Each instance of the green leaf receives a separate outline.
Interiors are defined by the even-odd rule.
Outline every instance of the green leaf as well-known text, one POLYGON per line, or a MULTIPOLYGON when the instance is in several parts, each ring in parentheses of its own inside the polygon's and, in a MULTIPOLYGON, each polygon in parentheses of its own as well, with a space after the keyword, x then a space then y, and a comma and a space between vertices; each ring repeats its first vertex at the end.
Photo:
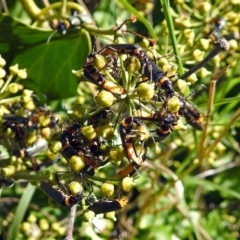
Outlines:
POLYGON ((77 83, 71 71, 80 69, 90 51, 91 42, 88 32, 84 31, 85 30, 72 29, 68 31, 67 35, 63 36, 56 33, 48 44, 46 42, 52 31, 48 31, 36 28, 32 28, 9 16, 1 15, 0 18, 0 29, 1 33, 0 40, 0 52, 6 60, 8 65, 12 65, 18 63, 20 68, 27 68, 28 79, 21 82, 36 92, 46 95, 49 100, 71 97, 78 94, 76 93, 77 83))
POLYGON ((15 218, 14 216, 13 221, 10 227, 9 233, 8 240, 13 240, 17 239, 19 229, 19 225, 22 223, 24 216, 26 212, 29 207, 29 204, 35 191, 36 187, 32 185, 29 183, 25 189, 25 190, 18 205, 15 214, 15 218))

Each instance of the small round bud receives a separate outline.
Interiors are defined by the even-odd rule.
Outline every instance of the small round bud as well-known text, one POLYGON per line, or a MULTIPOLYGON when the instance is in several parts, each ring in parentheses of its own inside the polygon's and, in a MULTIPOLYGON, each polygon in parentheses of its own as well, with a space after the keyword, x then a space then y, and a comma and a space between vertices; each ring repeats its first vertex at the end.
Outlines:
POLYGON ((207 70, 207 69, 203 67, 204 68, 201 68, 198 74, 198 76, 201 76, 199 77, 204 78, 210 75, 211 73, 211 72, 207 70))
POLYGON ((114 185, 111 183, 106 182, 102 184, 101 187, 101 191, 104 196, 111 196, 114 192, 114 185))
POLYGON ((137 59, 139 58, 133 57, 130 59, 130 63, 128 63, 127 70, 132 73, 135 72, 139 71, 139 70, 141 67, 140 61, 137 59))
POLYGON ((19 85, 16 83, 10 83, 7 88, 8 91, 13 94, 17 93, 19 89, 19 85))
POLYGON ((6 75, 6 71, 2 68, 0 68, 0 78, 4 78, 6 75))
POLYGON ((114 128, 111 124, 111 123, 104 125, 98 128, 98 135, 102 137, 107 140, 111 140, 114 136, 114 128))
POLYGON ((51 142, 50 143, 49 150, 53 153, 57 153, 61 150, 62 146, 62 143, 59 141, 53 141, 51 142))
POLYGON ((2 67, 6 65, 6 63, 5 59, 1 57, 1 54, 0 56, 0 67, 2 67))
POLYGON ((27 78, 27 74, 26 69, 19 69, 18 73, 17 74, 19 79, 26 79, 27 78))
POLYGON ((23 96, 30 97, 32 96, 33 92, 33 91, 28 89, 24 89, 23 92, 23 96))
POLYGON ((48 219, 42 218, 39 220, 39 226, 42 231, 47 231, 48 230, 50 226, 49 227, 49 222, 46 220, 48 219))
POLYGON ((9 67, 9 70, 12 75, 18 74, 19 68, 18 69, 18 64, 16 64, 14 65, 9 67))
POLYGON ((191 74, 187 79, 187 81, 191 83, 192 84, 198 81, 198 79, 195 73, 191 74))
POLYGON ((190 84, 190 83, 185 81, 181 79, 178 79, 176 85, 177 83, 177 86, 180 91, 180 92, 184 93, 188 88, 188 87, 190 84))
POLYGON ((105 90, 102 91, 98 94, 96 98, 97 104, 101 107, 108 107, 112 106, 115 99, 112 93, 107 91, 103 91, 105 90))
POLYGON ((199 62, 203 60, 204 56, 204 52, 198 49, 195 49, 193 52, 193 56, 195 59, 195 60, 199 62))
POLYGON ((125 177, 122 181, 122 187, 125 192, 126 192, 130 191, 135 184, 134 180, 130 177, 125 177))
POLYGON ((185 29, 183 32, 185 37, 189 39, 193 39, 195 36, 194 30, 192 29, 185 29))
POLYGON ((37 222, 37 219, 35 215, 34 214, 30 214, 27 219, 28 222, 33 223, 37 222))
POLYGON ((238 48, 238 42, 234 39, 230 39, 232 40, 229 40, 230 49, 235 50, 239 49, 238 48))
POLYGON ((75 196, 82 192, 83 191, 83 187, 82 186, 79 182, 74 181, 72 182, 68 185, 68 186, 70 193, 75 196))
POLYGON ((137 89, 136 89, 139 96, 140 97, 144 99, 148 99, 148 100, 152 99, 152 98, 154 94, 154 84, 150 84, 145 82, 146 83, 142 83, 138 85, 137 89))
POLYGON ((14 173, 15 175, 16 169, 14 165, 9 165, 8 167, 2 168, 2 176, 8 178, 12 176, 14 173))
POLYGON ((55 231, 59 231, 57 230, 61 227, 60 223, 56 222, 54 222, 51 224, 51 228, 55 231))
POLYGON ((85 162, 82 156, 78 156, 76 155, 72 157, 71 157, 69 161, 69 165, 72 170, 76 172, 80 172, 85 166, 85 162))
POLYGON ((51 121, 50 117, 48 116, 43 115, 39 117, 39 122, 42 127, 46 127, 50 125, 51 121))
POLYGON ((84 136, 85 137, 90 140, 93 139, 95 139, 97 136, 97 134, 95 130, 92 125, 88 125, 90 126, 86 126, 82 127, 82 130, 81 131, 84 136))
POLYGON ((83 221, 88 222, 92 222, 93 218, 95 217, 95 213, 93 211, 87 210, 82 216, 83 221))
POLYGON ((115 216, 115 212, 109 212, 105 214, 105 218, 110 219, 114 221, 118 220, 117 219, 115 216))
POLYGON ((179 99, 180 98, 178 98, 175 96, 173 96, 173 97, 169 99, 167 103, 168 107, 168 110, 171 112, 178 112, 181 105, 181 103, 179 99))
POLYGON ((104 69, 108 63, 107 59, 103 56, 98 54, 96 54, 94 58, 93 65, 98 69, 104 69))
POLYGON ((202 2, 202 4, 200 4, 199 8, 201 8, 199 9, 205 13, 208 13, 211 9, 212 6, 211 5, 209 2, 204 2, 206 1, 202 2))
POLYGON ((199 40, 201 46, 203 50, 208 50, 209 48, 210 43, 210 39, 207 39, 201 38, 200 41, 199 40))
POLYGON ((113 159, 114 163, 116 161, 122 161, 122 160, 125 155, 124 150, 123 148, 119 146, 114 146, 116 147, 111 148, 109 154, 109 155, 112 161, 113 159))

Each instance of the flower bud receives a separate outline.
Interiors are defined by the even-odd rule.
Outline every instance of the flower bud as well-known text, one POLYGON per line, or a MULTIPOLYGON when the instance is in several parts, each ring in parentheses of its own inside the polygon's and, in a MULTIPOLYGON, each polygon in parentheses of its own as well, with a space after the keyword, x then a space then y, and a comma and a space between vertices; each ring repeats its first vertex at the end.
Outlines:
POLYGON ((90 126, 86 126, 82 127, 82 130, 81 131, 84 136, 85 137, 89 140, 95 139, 97 136, 97 134, 95 130, 92 125, 88 125, 90 126))
POLYGON ((61 150, 62 146, 62 143, 59 141, 53 141, 51 142, 50 143, 49 150, 53 153, 57 153, 61 150))
POLYGON ((114 185, 111 183, 106 182, 102 184, 101 187, 101 191, 104 196, 109 196, 113 195, 114 191, 114 185))
POLYGON ((154 86, 153 82, 152 84, 150 84, 146 82, 139 84, 137 88, 137 92, 139 96, 140 97, 144 99, 148 99, 148 100, 152 99, 152 98, 154 94, 154 86))
POLYGON ((13 94, 17 93, 19 89, 19 87, 17 83, 10 83, 7 88, 8 91, 13 94))
POLYGON ((12 75, 18 74, 19 68, 18 69, 18 64, 16 64, 14 65, 9 67, 9 70, 12 75))
POLYGON ((6 75, 6 71, 2 68, 0 68, 0 79, 5 77, 6 75))
POLYGON ((130 177, 125 177, 122 181, 122 187, 125 192, 129 192, 135 184, 134 180, 130 177))
POLYGON ((85 166, 85 162, 83 157, 81 156, 80 156, 74 155, 76 156, 72 156, 69 161, 69 165, 71 169, 75 172, 80 172, 85 166))
POLYGON ((1 57, 1 54, 0 56, 0 67, 2 67, 6 65, 6 63, 5 59, 1 57))
POLYGON ((27 78, 27 74, 26 69, 19 69, 18 73, 17 74, 19 79, 26 79, 27 78))
POLYGON ((83 191, 83 187, 82 186, 79 182, 74 181, 72 182, 68 185, 68 186, 70 193, 75 196, 82 192, 83 191))
POLYGON ((112 106, 115 99, 112 93, 107 91, 102 90, 97 96, 96 99, 97 102, 100 107, 108 107, 112 106))
POLYGON ((171 112, 178 112, 181 105, 181 103, 178 97, 174 96, 173 97, 169 99, 167 103, 168 107, 168 110, 171 112))

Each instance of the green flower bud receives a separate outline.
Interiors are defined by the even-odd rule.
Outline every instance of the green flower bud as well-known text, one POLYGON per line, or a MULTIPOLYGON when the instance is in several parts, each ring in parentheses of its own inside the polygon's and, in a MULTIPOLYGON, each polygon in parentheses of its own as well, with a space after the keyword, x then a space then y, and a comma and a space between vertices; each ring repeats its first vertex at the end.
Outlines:
MULTIPOLYGON (((97 102, 100 107, 108 107, 112 106, 115 99, 112 93, 107 91, 102 90, 97 96, 96 99, 97 102)), ((115 84, 114 86, 116 86, 115 84)))
POLYGON ((230 49, 235 50, 239 49, 238 48, 238 42, 234 39, 232 39, 228 41, 229 43, 230 49))
POLYGON ((209 48, 210 43, 210 39, 201 38, 200 41, 199 40, 201 46, 203 50, 208 50, 209 48))
POLYGON ((139 84, 136 90, 137 90, 137 92, 139 96, 140 97, 144 99, 148 99, 148 100, 152 99, 152 98, 154 94, 154 84, 152 84, 154 83, 150 84, 146 82, 139 84))
POLYGON ((115 212, 109 212, 105 214, 105 218, 110 219, 114 221, 118 220, 117 219, 115 216, 115 212))
POLYGON ((88 125, 90 126, 86 126, 82 127, 82 130, 81 131, 84 136, 85 137, 90 140, 95 139, 97 136, 97 134, 95 130, 92 125, 88 125))
POLYGON ((18 74, 19 68, 18 69, 18 64, 16 64, 14 65, 9 67, 9 70, 12 76, 13 75, 18 74))
POLYGON ((1 57, 1 54, 0 56, 0 67, 2 67, 6 65, 6 63, 5 59, 1 57))
POLYGON ((197 80, 198 82, 198 79, 195 73, 192 74, 187 78, 188 79, 186 80, 192 84, 196 82, 197 80))
POLYGON ((198 74, 201 78, 204 78, 210 75, 211 74, 213 74, 205 68, 203 68, 205 67, 201 68, 198 74))
POLYGON ((24 89, 23 92, 23 96, 30 97, 32 96, 33 92, 33 91, 28 89, 24 89))
POLYGON ((76 155, 72 157, 71 157, 69 161, 69 165, 71 169, 75 172, 80 172, 85 166, 85 162, 83 157, 82 156, 78 156, 76 155))
POLYGON ((83 191, 83 187, 82 186, 79 182, 74 181, 72 182, 68 185, 69 190, 71 194, 76 196, 77 195, 83 191))
POLYGON ((93 64, 97 69, 101 69, 100 70, 105 68, 108 63, 108 61, 104 56, 97 54, 94 59, 93 64))
POLYGON ((57 153, 61 150, 62 146, 62 143, 59 141, 53 141, 51 142, 50 143, 49 150, 53 153, 57 153))
POLYGON ((114 146, 116 147, 111 148, 109 152, 109 155, 112 161, 113 159, 114 163, 116 161, 122 161, 122 160, 125 155, 124 150, 123 148, 119 146, 114 146))
POLYGON ((51 121, 51 120, 49 116, 45 116, 43 115, 39 117, 39 122, 42 127, 46 127, 50 125, 51 121))
POLYGON ((2 68, 0 68, 0 78, 4 78, 6 75, 6 71, 2 68))
POLYGON ((140 61, 135 57, 133 57, 130 59, 130 63, 128 63, 128 65, 127 70, 132 73, 135 72, 139 71, 139 70, 141 67, 140 61))
POLYGON ((199 7, 201 11, 205 12, 203 13, 207 13, 211 10, 211 6, 212 7, 210 3, 206 2, 202 2, 199 7))
POLYGON ((87 210, 82 216, 82 220, 86 222, 90 222, 90 224, 95 216, 95 213, 93 211, 87 210))
POLYGON ((175 96, 173 96, 173 97, 169 99, 167 103, 168 107, 168 110, 171 112, 178 112, 181 105, 181 103, 179 99, 180 98, 178 98, 175 96))
POLYGON ((104 125, 98 128, 98 135, 102 137, 107 140, 111 140, 114 136, 114 129, 111 123, 104 125))
POLYGON ((184 93, 187 89, 188 91, 188 85, 189 87, 190 83, 185 81, 181 79, 178 79, 177 82, 177 86, 181 93, 184 93))
POLYGON ((26 79, 27 78, 27 74, 26 69, 19 69, 18 73, 17 74, 19 79, 26 79))
POLYGON ((195 49, 193 52, 193 56, 195 59, 195 60, 199 62, 203 60, 204 56, 205 53, 202 51, 198 49, 195 49))
POLYGON ((35 215, 31 213, 28 217, 27 220, 28 222, 32 223, 36 223, 37 221, 37 219, 35 215))
POLYGON ((109 196, 113 195, 114 191, 114 185, 112 183, 106 182, 102 184, 101 187, 101 191, 104 196, 109 196))
POLYGON ((42 231, 47 231, 48 230, 50 226, 49 227, 49 222, 46 220, 48 219, 42 218, 39 220, 39 226, 42 231))
POLYGON ((185 37, 188 39, 194 39, 195 37, 195 33, 193 29, 185 29, 183 32, 185 37))
POLYGON ((8 167, 2 168, 2 176, 6 178, 12 177, 12 175, 16 173, 16 169, 14 165, 9 165, 8 167))
POLYGON ((122 187, 125 192, 126 192, 130 191, 135 184, 134 180, 130 177, 125 177, 122 181, 122 187))
POLYGON ((16 83, 10 83, 7 88, 8 91, 13 94, 17 93, 19 89, 19 85, 16 83))

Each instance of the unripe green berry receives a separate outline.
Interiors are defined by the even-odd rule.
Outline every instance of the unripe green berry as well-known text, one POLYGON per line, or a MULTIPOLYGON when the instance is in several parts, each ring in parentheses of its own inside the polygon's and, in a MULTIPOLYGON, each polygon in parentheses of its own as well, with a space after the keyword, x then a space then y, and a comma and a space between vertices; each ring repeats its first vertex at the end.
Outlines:
POLYGON ((82 127, 82 130, 81 131, 84 136, 85 137, 90 140, 93 139, 95 139, 97 136, 97 134, 95 130, 92 125, 88 125, 90 126, 86 126, 82 127))
POLYGON ((74 181, 72 182, 68 185, 68 186, 70 193, 75 196, 82 192, 83 191, 83 187, 82 186, 79 182, 74 181))
POLYGON ((78 156, 76 155, 72 157, 71 157, 69 161, 69 165, 72 170, 76 172, 80 172, 85 166, 85 162, 82 156, 78 156))
POLYGON ((154 94, 154 86, 153 82, 152 84, 150 84, 146 82, 139 84, 137 88, 137 92, 139 96, 140 97, 144 99, 148 99, 148 100, 152 99, 152 98, 154 94))
POLYGON ((104 196, 111 196, 114 192, 114 185, 111 183, 106 182, 102 184, 101 187, 101 191, 104 196))
POLYGON ((135 183, 131 177, 125 177, 122 181, 122 187, 125 192, 126 192, 130 191, 135 184, 135 183))
POLYGON ((100 107, 108 107, 112 106, 115 99, 112 93, 107 91, 102 90, 101 93, 100 91, 96 99, 97 103, 100 107))

